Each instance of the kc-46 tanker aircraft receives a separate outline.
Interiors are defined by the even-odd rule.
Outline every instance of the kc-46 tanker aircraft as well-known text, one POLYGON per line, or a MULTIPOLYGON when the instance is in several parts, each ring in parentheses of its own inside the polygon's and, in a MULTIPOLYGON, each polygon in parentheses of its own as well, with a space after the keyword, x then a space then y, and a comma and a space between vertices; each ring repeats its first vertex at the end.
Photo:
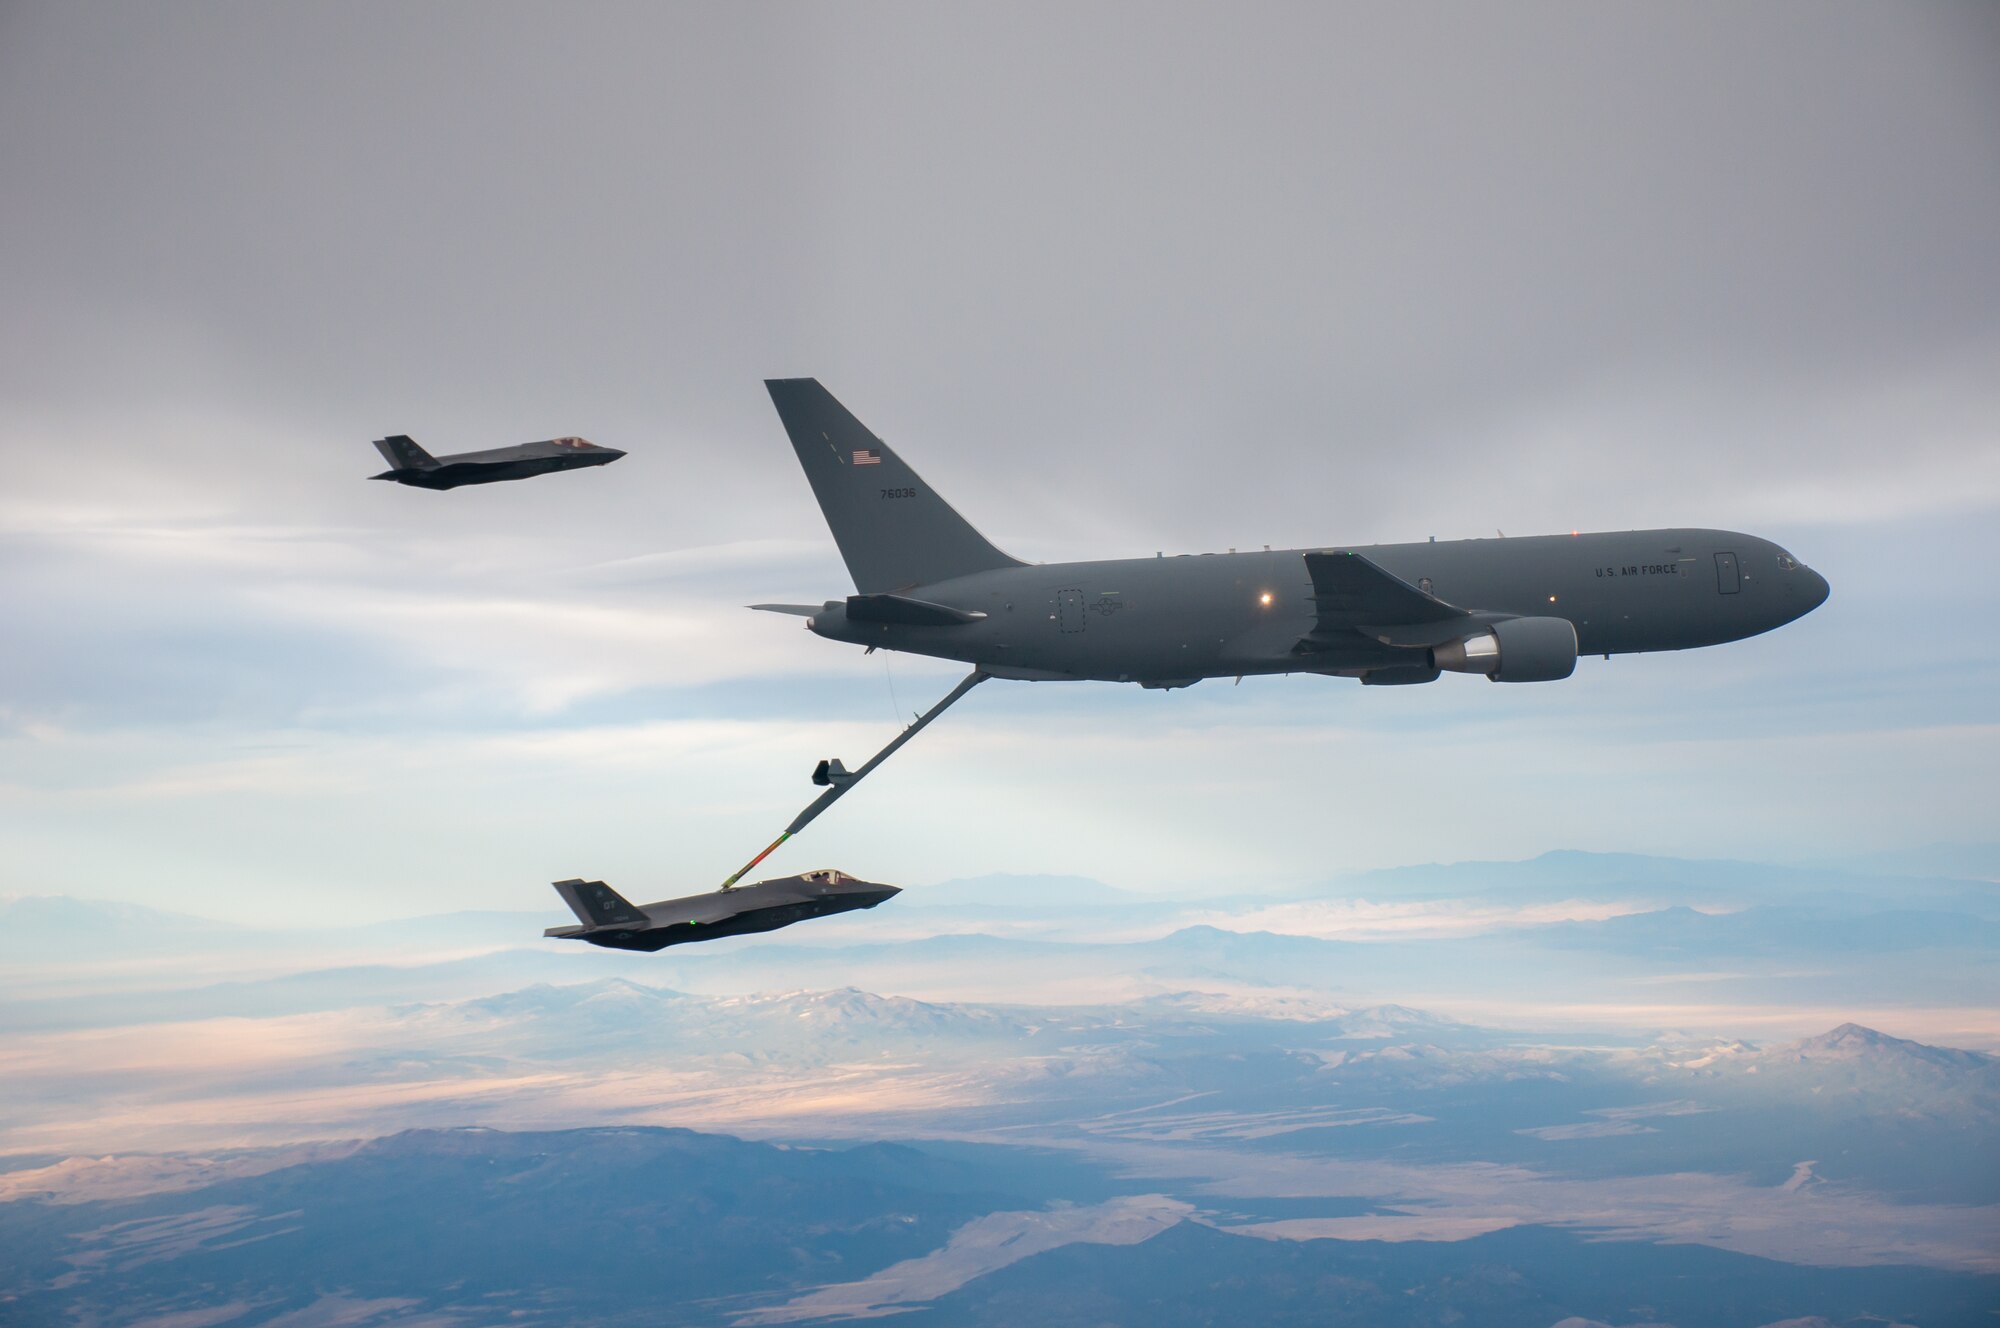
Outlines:
POLYGON ((1688 528, 1025 565, 992 545, 813 378, 768 380, 768 389, 859 593, 818 605, 753 605, 805 617, 812 632, 839 641, 964 661, 988 677, 1042 681, 1095 678, 1172 689, 1212 678, 1296 672, 1351 677, 1372 685, 1429 683, 1445 672, 1481 674, 1496 682, 1548 682, 1570 676, 1580 655, 1676 650, 1738 640, 1790 623, 1827 599, 1828 582, 1771 541, 1733 531, 1688 528))
POLYGON ((1580 655, 1676 650, 1737 640, 1776 628, 1809 612, 1828 598, 1828 583, 1779 546, 1755 536, 1711 529, 1676 529, 1027 565, 997 549, 814 379, 782 379, 766 384, 858 591, 817 605, 763 604, 753 608, 803 616, 810 631, 832 640, 964 661, 974 669, 959 685, 856 771, 827 758, 812 773, 822 791, 768 847, 711 893, 636 907, 599 880, 556 883, 580 925, 549 929, 547 936, 639 951, 782 927, 804 919, 878 905, 897 891, 831 869, 737 888, 738 881, 977 684, 991 678, 1043 681, 1094 679, 1176 689, 1213 677, 1296 672, 1351 677, 1372 685, 1432 683, 1449 670, 1506 682, 1554 681, 1571 675, 1580 655))

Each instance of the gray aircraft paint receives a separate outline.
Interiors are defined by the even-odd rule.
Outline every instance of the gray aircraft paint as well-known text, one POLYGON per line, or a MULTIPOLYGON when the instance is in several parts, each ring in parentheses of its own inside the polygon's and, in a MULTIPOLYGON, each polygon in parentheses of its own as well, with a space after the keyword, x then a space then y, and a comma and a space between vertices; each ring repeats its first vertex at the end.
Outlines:
POLYGON ((524 479, 561 471, 606 465, 626 455, 622 450, 598 446, 578 437, 564 437, 501 448, 433 457, 406 435, 393 435, 375 441, 375 445, 393 469, 369 477, 421 488, 444 490, 463 486, 524 479))
POLYGON ((770 380, 766 384, 858 590, 868 594, 956 578, 971 572, 1023 565, 993 546, 814 379, 770 380))
POLYGON ((1513 619, 1559 620, 1572 625, 1577 655, 1679 650, 1743 639, 1794 621, 1827 599, 1827 582, 1774 543, 1742 532, 1689 528, 1025 565, 996 549, 816 382, 803 378, 767 384, 861 595, 819 606, 758 606, 808 614, 808 629, 829 639, 967 662, 996 677, 1033 680, 1094 679, 1177 687, 1210 677, 1284 673, 1342 674, 1380 683, 1430 681, 1449 647, 1513 619), (1318 593, 1307 555, 1345 553, 1366 561, 1353 596, 1318 593), (1428 623, 1390 622, 1415 602, 1428 623))
POLYGON ((876 906, 900 893, 898 887, 867 881, 835 869, 821 869, 793 876, 643 905, 633 905, 602 881, 568 880, 553 884, 580 924, 545 929, 545 937, 580 940, 605 948, 655 952, 670 946, 776 930, 798 922, 876 906))

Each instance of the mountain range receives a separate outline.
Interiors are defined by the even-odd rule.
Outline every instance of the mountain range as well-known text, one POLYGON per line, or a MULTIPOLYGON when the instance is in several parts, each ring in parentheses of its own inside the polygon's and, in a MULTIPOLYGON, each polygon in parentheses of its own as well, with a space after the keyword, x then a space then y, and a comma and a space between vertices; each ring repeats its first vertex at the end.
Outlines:
POLYGON ((1953 1323, 1994 1302, 2000 1232, 2000 917, 1989 880, 1557 853, 1520 864, 1449 864, 1338 878, 1320 890, 1186 901, 1135 895, 1080 878, 977 878, 913 888, 882 909, 769 934, 635 956, 540 939, 555 913, 469 913, 328 929, 243 927, 115 903, 27 897, 0 906, 0 1298, 6 1322, 239 1324, 714 1323, 735 1328, 894 1314, 918 1322, 1106 1322, 1140 1306, 1148 1321, 1579 1324, 1953 1323), (445 1226, 457 1283, 439 1283, 414 1251, 445 1226))
POLYGON ((272 1167, 253 1157, 202 1184, 117 1198, 0 1201, 0 1297, 11 1325, 347 1325, 712 1325, 724 1328, 898 1316, 919 1324, 1341 1324, 1412 1328, 1458 1322, 1506 1328, 1578 1328, 1578 1324, 1745 1325, 1975 1324, 2000 1298, 2000 1276, 1914 1267, 1803 1267, 1695 1244, 1617 1239, 1511 1221, 1415 1239, 1379 1238, 1397 1216, 1325 1219, 1325 1231, 1349 1222, 1354 1234, 1288 1239, 1220 1193, 1166 1193, 1057 1158, 1024 1163, 1017 1150, 873 1144, 830 1149, 783 1147, 679 1130, 621 1128, 517 1133, 488 1130, 412 1131, 272 1167))

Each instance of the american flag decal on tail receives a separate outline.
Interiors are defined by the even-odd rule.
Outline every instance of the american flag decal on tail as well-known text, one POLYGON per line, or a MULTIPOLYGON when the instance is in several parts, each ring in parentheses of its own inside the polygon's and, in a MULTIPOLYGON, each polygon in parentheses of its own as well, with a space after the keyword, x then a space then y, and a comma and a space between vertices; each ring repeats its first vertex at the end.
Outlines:
POLYGON ((878 465, 882 462, 879 453, 871 449, 864 448, 852 450, 852 464, 857 466, 872 465, 878 465))

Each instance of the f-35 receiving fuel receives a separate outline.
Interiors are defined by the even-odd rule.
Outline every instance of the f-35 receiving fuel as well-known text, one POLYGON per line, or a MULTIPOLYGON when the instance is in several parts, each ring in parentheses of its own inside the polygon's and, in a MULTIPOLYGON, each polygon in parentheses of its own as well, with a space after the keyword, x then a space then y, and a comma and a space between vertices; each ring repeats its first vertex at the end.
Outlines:
POLYGON ((833 640, 968 662, 977 676, 1038 681, 1096 679, 1175 689, 1212 677, 1304 673, 1350 677, 1374 685, 1428 683, 1446 672, 1478 674, 1498 682, 1539 682, 1569 677, 1580 655, 1679 650, 1743 639, 1794 621, 1827 599, 1828 582, 1768 539, 1731 531, 1687 528, 1025 565, 991 544, 814 379, 768 380, 768 389, 859 593, 817 605, 753 605, 805 617, 810 631, 833 640))
POLYGON ((653 952, 678 944, 774 930, 805 920, 875 906, 900 893, 899 888, 865 881, 837 870, 827 869, 635 907, 602 881, 556 881, 555 887, 582 925, 546 929, 546 937, 582 940, 601 947, 653 952))
POLYGON ((392 481, 415 487, 442 490, 461 486, 524 479, 554 472, 606 465, 626 455, 622 450, 595 445, 579 437, 566 437, 494 449, 433 457, 408 436, 395 435, 376 440, 374 445, 393 468, 369 478, 392 481))

